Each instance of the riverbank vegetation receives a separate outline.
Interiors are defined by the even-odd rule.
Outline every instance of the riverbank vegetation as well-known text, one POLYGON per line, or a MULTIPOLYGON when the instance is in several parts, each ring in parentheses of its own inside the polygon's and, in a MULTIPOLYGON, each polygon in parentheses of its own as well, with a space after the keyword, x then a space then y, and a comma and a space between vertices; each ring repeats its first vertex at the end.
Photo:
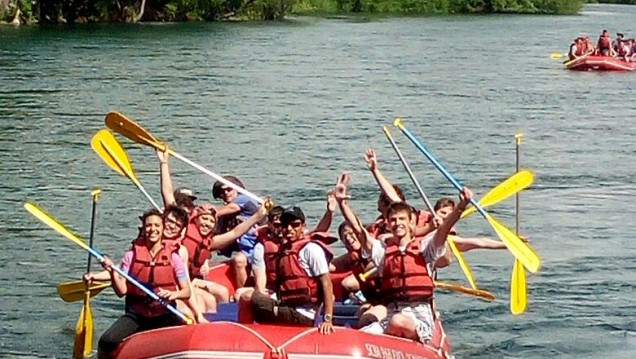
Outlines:
MULTIPOLYGON (((291 14, 334 14, 345 15, 352 14, 407 15, 430 14, 475 13, 519 13, 542 14, 574 14, 581 10, 585 0, 0 0, 0 20, 16 24, 25 23, 82 23, 105 22, 170 21, 187 21, 202 20, 206 21, 255 19, 264 20, 277 20, 291 14)), ((636 0, 607 0, 621 2, 636 2, 636 0)))

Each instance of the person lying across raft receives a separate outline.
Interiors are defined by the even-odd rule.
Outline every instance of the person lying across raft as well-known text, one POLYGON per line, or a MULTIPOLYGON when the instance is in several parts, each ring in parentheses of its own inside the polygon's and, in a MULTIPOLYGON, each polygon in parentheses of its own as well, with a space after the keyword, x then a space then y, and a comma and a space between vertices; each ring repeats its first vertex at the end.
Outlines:
MULTIPOLYGON (((153 288, 154 292, 174 306, 177 299, 186 300, 191 296, 190 285, 186 269, 181 259, 174 249, 163 242, 164 218, 158 210, 153 209, 144 213, 141 218, 142 224, 141 235, 135 242, 132 249, 125 253, 120 268, 141 282, 153 288)), ((100 265, 109 273, 115 293, 119 296, 125 296, 125 314, 116 321, 100 338, 98 344, 98 358, 111 358, 120 343, 127 337, 137 332, 171 326, 181 325, 182 321, 158 302, 150 298, 142 291, 129 283, 112 269, 113 261, 106 256, 100 265)), ((90 283, 93 278, 89 272, 84 278, 90 283)))
POLYGON ((332 283, 329 273, 329 263, 332 257, 331 249, 324 243, 315 239, 315 235, 310 235, 305 232, 305 215, 299 207, 289 207, 281 214, 282 242, 275 261, 277 299, 258 291, 254 292, 251 298, 251 314, 242 313, 247 308, 243 306, 239 307, 239 317, 244 324, 247 319, 253 319, 260 323, 284 323, 294 325, 311 327, 320 314, 320 308, 324 306, 324 319, 319 325, 319 331, 323 334, 328 334, 334 331, 332 322, 333 316, 334 299, 332 283))

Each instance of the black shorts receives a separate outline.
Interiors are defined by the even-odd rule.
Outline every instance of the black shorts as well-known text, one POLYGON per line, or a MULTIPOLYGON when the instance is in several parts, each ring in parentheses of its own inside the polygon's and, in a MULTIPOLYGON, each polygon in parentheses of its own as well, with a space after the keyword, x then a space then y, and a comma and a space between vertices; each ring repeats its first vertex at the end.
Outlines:
POLYGON ((255 321, 264 324, 283 323, 292 325, 312 327, 314 325, 314 321, 306 316, 298 312, 295 308, 283 305, 281 305, 279 301, 273 299, 267 295, 255 292, 252 297, 251 303, 255 321), (277 307, 277 314, 275 314, 275 307, 277 307))

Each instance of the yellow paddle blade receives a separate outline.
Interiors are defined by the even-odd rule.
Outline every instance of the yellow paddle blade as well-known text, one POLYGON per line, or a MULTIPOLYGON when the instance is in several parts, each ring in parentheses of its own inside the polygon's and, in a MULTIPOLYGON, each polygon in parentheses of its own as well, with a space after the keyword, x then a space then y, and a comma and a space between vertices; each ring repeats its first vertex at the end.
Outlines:
POLYGON ((470 284, 472 288, 476 290, 477 288, 472 272, 468 266, 461 251, 459 251, 454 242, 456 237, 449 235, 447 238, 448 243, 460 266, 470 284))
POLYGON ((90 248, 79 236, 75 234, 58 222, 50 215, 43 210, 38 207, 34 204, 30 202, 26 202, 24 205, 25 209, 41 221, 68 239, 74 242, 87 251, 90 248))
POLYGON ((92 351, 93 331, 93 321, 90 307, 89 292, 86 292, 83 306, 76 326, 73 353, 73 359, 83 359, 89 357, 92 351))
MULTIPOLYGON (((498 185, 481 198, 478 203, 483 207, 491 206, 504 200, 522 190, 528 187, 533 183, 534 177, 532 172, 528 170, 521 170, 510 177, 498 185)), ((462 213, 460 218, 464 218, 478 211, 474 206, 470 206, 462 213)))
POLYGON ((515 260, 514 263, 511 279, 510 296, 510 309, 512 314, 517 315, 521 314, 525 311, 527 304, 527 292, 526 275, 525 270, 523 266, 519 260, 515 260))
POLYGON ((559 59, 565 56, 567 56, 567 54, 560 53, 554 52, 550 54, 551 58, 557 60, 555 59, 559 59))
POLYGON ((91 142, 91 146, 100 158, 110 167, 124 176, 130 178, 135 184, 139 182, 136 177, 127 154, 121 145, 108 129, 104 129, 97 132, 94 136, 91 142))
POLYGON ((133 141, 143 145, 154 147, 163 151, 165 149, 165 145, 161 143, 145 129, 135 122, 129 119, 120 113, 118 112, 111 112, 106 115, 105 122, 106 126, 112 130, 128 138, 133 141))
MULTIPOLYGON (((63 301, 67 302, 74 302, 79 301, 84 299, 85 295, 85 282, 81 280, 79 281, 67 282, 58 284, 57 291, 63 301)), ((90 284, 89 291, 91 297, 92 297, 98 294, 103 290, 111 285, 110 281, 95 281, 90 284)))
POLYGON ((499 222, 493 217, 486 212, 486 218, 497 234, 508 249, 531 273, 536 273, 541 265, 541 261, 537 253, 514 232, 499 222))
POLYGON ((447 283, 443 282, 435 281, 435 285, 437 289, 440 289, 452 291, 464 294, 472 295, 483 299, 489 301, 495 301, 495 296, 490 292, 483 290, 467 288, 457 284, 447 283))

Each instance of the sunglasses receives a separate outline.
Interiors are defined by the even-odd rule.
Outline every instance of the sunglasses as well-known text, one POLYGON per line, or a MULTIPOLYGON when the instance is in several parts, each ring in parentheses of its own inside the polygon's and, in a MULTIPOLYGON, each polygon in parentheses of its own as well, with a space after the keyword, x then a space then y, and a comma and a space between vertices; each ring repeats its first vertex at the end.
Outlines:
POLYGON ((285 223, 281 223, 281 227, 286 228, 289 226, 290 226, 294 229, 297 229, 303 225, 304 224, 300 221, 293 221, 295 222, 285 223))
POLYGON ((220 190, 223 192, 228 193, 232 191, 233 189, 230 187, 225 187, 220 190))

